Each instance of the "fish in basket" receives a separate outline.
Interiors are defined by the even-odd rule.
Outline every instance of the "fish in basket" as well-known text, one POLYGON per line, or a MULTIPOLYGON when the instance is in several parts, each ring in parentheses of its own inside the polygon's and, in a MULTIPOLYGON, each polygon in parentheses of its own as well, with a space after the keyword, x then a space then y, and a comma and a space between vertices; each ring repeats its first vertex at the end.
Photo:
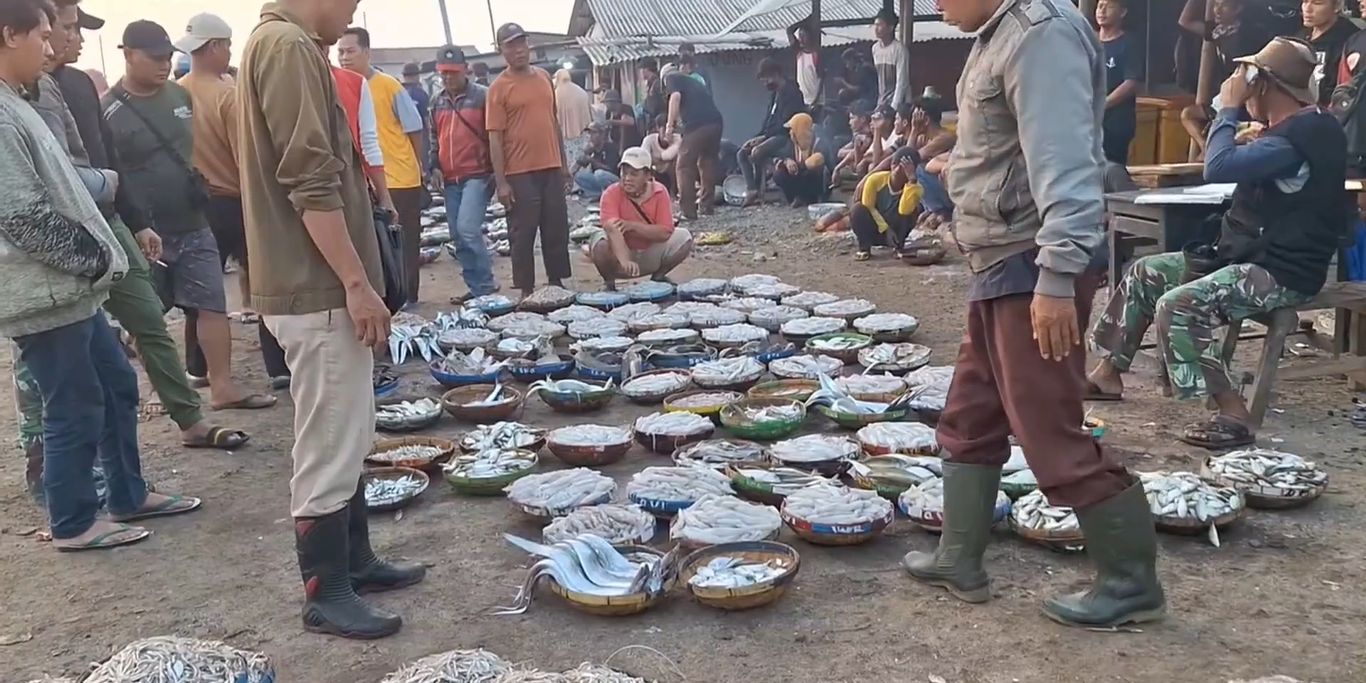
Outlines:
POLYGON ((367 511, 372 513, 397 510, 406 507, 414 501, 428 488, 430 480, 427 474, 420 470, 403 467, 391 467, 387 468, 376 468, 365 470, 362 475, 367 511))
POLYGON ((781 598, 795 579, 800 567, 800 556, 794 548, 785 544, 771 541, 718 544, 697 550, 684 559, 679 574, 679 579, 700 603, 720 609, 734 611, 757 608, 774 602, 781 598))
POLYGON ((565 515, 580 507, 602 504, 608 502, 616 489, 616 483, 610 478, 590 469, 580 467, 530 475, 517 480, 505 488, 509 500, 530 516, 544 521, 565 515))
POLYGON ((446 481, 457 493, 480 496, 502 496, 505 488, 514 481, 532 473, 539 461, 539 456, 531 451, 515 449, 490 449, 474 453, 457 455, 443 467, 446 481))
POLYGON ((783 504, 781 512, 783 522, 804 540, 815 545, 844 546, 860 544, 873 540, 894 520, 893 504, 874 492, 829 483, 813 485, 799 490, 788 496, 783 504))
POLYGON ((679 558, 677 551, 662 555, 647 552, 632 552, 630 558, 604 539, 588 534, 547 546, 505 533, 504 538, 512 545, 540 559, 532 565, 511 607, 496 608, 495 615, 522 614, 530 607, 536 584, 544 577, 549 577, 553 591, 577 609, 602 616, 623 616, 646 611, 665 596, 676 580, 679 558))
POLYGON ((547 446, 552 454, 567 465, 578 467, 596 467, 612 464, 621 461, 632 447, 633 435, 632 430, 624 427, 589 424, 577 424, 555 429, 548 435, 547 446))
MULTIPOLYGON (((942 530, 944 506, 943 480, 937 476, 905 490, 898 499, 897 504, 900 511, 917 526, 931 533, 938 533, 942 530)), ((1004 492, 997 491, 993 508, 993 524, 1002 521, 1011 513, 1011 502, 1004 492)))
POLYGON ((661 519, 668 519, 707 495, 734 496, 729 478, 714 469, 697 467, 648 467, 632 476, 626 490, 630 501, 661 519))
POLYGON ((706 417, 690 412, 658 412, 637 419, 634 424, 634 432, 636 441, 653 452, 662 455, 671 455, 681 446, 711 438, 716 426, 706 417))

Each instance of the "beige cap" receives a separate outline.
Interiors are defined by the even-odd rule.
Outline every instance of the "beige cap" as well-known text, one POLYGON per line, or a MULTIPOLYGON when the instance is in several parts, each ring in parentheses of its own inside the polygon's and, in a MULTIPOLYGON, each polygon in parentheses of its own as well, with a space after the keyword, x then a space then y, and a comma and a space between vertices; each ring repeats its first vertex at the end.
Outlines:
POLYGON ((650 153, 642 147, 632 147, 623 151, 621 158, 621 165, 631 167, 640 170, 648 169, 652 167, 652 158, 650 153))
POLYGON ((185 53, 193 53, 209 42, 216 39, 232 39, 232 30, 226 21, 216 15, 208 13, 201 13, 191 18, 186 28, 186 34, 174 43, 176 49, 185 53))

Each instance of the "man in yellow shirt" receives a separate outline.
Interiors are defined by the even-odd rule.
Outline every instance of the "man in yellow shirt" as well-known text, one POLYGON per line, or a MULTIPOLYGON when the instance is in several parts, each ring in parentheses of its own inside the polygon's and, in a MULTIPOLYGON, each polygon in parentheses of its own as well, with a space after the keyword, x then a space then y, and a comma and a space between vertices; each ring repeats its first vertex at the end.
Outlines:
POLYGON ((420 162, 422 145, 423 119, 415 103, 401 82, 392 76, 378 71, 371 66, 370 35, 365 28, 352 27, 347 29, 338 44, 338 62, 341 67, 359 74, 367 79, 374 106, 387 183, 402 230, 402 252, 403 270, 410 305, 418 301, 420 236, 424 189, 420 162))
POLYGON ((915 168, 918 164, 918 156, 914 148, 904 147, 893 153, 891 170, 871 173, 862 181, 859 202, 853 206, 850 216, 850 226, 858 241, 858 249, 854 260, 869 260, 873 246, 884 244, 889 233, 892 238, 893 245, 899 257, 911 228, 915 226, 923 190, 916 182, 915 168))

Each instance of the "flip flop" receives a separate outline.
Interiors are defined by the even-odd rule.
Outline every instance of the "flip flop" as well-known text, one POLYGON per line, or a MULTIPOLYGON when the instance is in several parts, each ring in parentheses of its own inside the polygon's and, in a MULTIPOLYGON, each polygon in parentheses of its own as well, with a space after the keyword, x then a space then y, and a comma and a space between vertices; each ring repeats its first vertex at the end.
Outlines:
POLYGON ((250 440, 250 436, 245 432, 240 430, 227 429, 222 427, 211 427, 206 434, 189 441, 182 441, 182 446, 193 449, 205 449, 234 450, 243 446, 250 440))
POLYGON ((124 516, 110 515, 111 520, 120 523, 126 523, 155 518, 180 515, 192 512, 202 507, 202 501, 197 498, 177 495, 168 497, 166 501, 152 508, 140 510, 129 515, 124 516))
POLYGON ((1178 438, 1181 442, 1210 450, 1223 450, 1255 444, 1255 436, 1246 425, 1220 415, 1216 415, 1203 423, 1189 424, 1178 438))
POLYGON ((1086 385, 1086 392, 1084 398, 1085 401, 1096 402, 1114 402, 1123 401, 1123 394, 1103 391, 1098 386, 1093 383, 1088 381, 1086 385))
POLYGON ((256 410, 267 409, 275 406, 278 401, 277 397, 258 394, 251 394, 237 401, 228 404, 213 406, 214 410, 256 410))
POLYGON ((124 524, 119 524, 117 528, 99 535, 87 542, 77 545, 60 545, 61 541, 53 541, 55 548, 60 552, 78 552, 111 549, 139 543, 152 535, 152 531, 144 528, 131 526, 124 524))

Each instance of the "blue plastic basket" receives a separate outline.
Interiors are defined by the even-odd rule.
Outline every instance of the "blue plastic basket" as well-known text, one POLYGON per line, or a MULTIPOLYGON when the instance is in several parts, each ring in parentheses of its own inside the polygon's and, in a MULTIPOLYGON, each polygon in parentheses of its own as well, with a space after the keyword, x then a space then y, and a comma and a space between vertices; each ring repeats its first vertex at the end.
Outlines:
POLYGON ((396 379, 393 381, 379 385, 374 388, 375 398, 386 398, 395 394, 400 386, 400 380, 396 379))
POLYGON ((438 383, 447 388, 455 388, 475 384, 492 384, 497 383, 502 372, 501 369, 495 372, 478 375, 460 375, 443 372, 437 369, 434 362, 429 368, 432 376, 438 383))
POLYGON ((646 281, 627 288, 623 292, 632 302, 652 302, 657 303, 672 297, 676 289, 672 284, 665 282, 646 281))
POLYGON ((577 295, 575 299, 575 303, 603 310, 611 310, 617 307, 630 303, 630 297, 619 292, 585 292, 577 295))
POLYGON ((714 359, 703 354, 669 358, 657 356, 651 358, 647 363, 650 367, 658 369, 679 369, 686 370, 690 369, 696 365, 714 359))
POLYGON ((573 359, 561 356, 561 362, 541 364, 533 366, 523 366, 512 364, 508 366, 510 374, 518 381, 530 383, 545 379, 564 379, 570 377, 575 371, 576 363, 573 359))
POLYGON ((577 374, 582 378, 589 380, 604 382, 612 380, 619 384, 622 378, 620 370, 613 372, 606 372, 580 365, 576 369, 577 374))
POLYGON ((630 502, 659 518, 672 518, 679 512, 693 505, 695 501, 673 501, 653 499, 643 497, 633 493, 629 497, 630 502))
POLYGON ((756 354, 755 359, 762 363, 767 364, 775 360, 789 358, 797 355, 798 351, 795 344, 789 347, 776 350, 766 351, 756 354))

